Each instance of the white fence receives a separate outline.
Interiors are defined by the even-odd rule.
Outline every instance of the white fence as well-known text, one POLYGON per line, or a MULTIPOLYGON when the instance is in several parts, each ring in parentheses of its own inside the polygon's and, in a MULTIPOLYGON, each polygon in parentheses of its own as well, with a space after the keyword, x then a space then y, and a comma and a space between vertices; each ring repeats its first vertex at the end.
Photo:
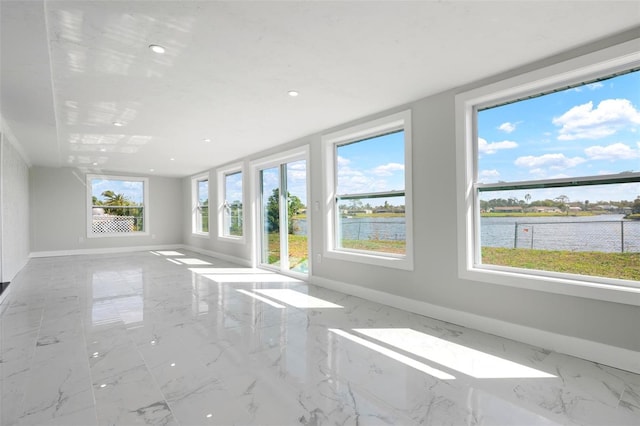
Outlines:
POLYGON ((138 218, 131 216, 96 215, 92 216, 92 232, 95 234, 122 233, 127 233, 134 232, 136 229, 135 225, 138 218))

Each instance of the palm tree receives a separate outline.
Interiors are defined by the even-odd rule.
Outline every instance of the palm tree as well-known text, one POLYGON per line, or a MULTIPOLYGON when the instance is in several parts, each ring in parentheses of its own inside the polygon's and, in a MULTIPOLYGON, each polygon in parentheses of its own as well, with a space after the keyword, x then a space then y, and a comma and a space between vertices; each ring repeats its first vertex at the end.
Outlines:
MULTIPOLYGON (((101 194, 104 199, 103 205, 108 206, 114 206, 121 207, 128 206, 132 205, 131 201, 123 194, 118 194, 110 190, 106 190, 101 194)), ((123 216, 127 215, 126 209, 118 208, 113 209, 106 209, 108 214, 114 214, 119 216, 123 216)))
MULTIPOLYGON (((527 205, 527 207, 529 207, 529 203, 531 199, 531 195, 528 193, 526 194, 525 194, 524 198, 527 205)), ((525 212, 526 214, 526 209, 525 212)))

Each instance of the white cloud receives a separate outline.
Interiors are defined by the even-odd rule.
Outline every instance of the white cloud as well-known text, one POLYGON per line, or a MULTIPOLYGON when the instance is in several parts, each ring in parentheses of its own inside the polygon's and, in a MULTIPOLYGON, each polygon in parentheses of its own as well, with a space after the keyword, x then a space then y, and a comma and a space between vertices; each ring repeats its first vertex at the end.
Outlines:
POLYGON ((479 172, 479 177, 480 181, 485 182, 490 182, 497 181, 500 176, 500 174, 498 170, 493 169, 491 170, 483 170, 479 172))
POLYGON ((337 158, 337 163, 338 167, 347 166, 350 162, 350 160, 346 158, 339 156, 337 158))
POLYGON ((512 132, 516 129, 516 125, 515 123, 505 122, 506 123, 502 123, 498 128, 498 129, 507 133, 511 133, 512 132))
POLYGON ((514 163, 516 166, 530 168, 534 169, 544 167, 548 167, 552 169, 561 169, 574 167, 585 162, 585 158, 579 157, 567 158, 563 153, 559 153, 557 154, 545 154, 541 156, 525 156, 517 158, 514 163))
POLYGON ((612 135, 625 127, 640 124, 640 111, 636 110, 629 100, 625 99, 608 99, 600 102, 594 110, 592 101, 572 108, 559 117, 553 118, 552 123, 560 127, 558 140, 597 139, 612 135))
POLYGON ((640 142, 637 150, 623 143, 616 143, 608 146, 600 146, 598 145, 589 147, 584 150, 585 154, 591 159, 596 160, 624 160, 640 158, 640 142))
POLYGON ((499 177, 500 175, 499 171, 495 169, 491 169, 493 170, 483 170, 480 172, 480 176, 485 177, 491 177, 496 178, 494 177, 499 177))
POLYGON ((512 149, 518 147, 518 143, 511 141, 506 141, 488 143, 484 138, 478 138, 478 149, 479 153, 490 154, 494 154, 499 150, 508 149, 512 149))
POLYGON ((401 165, 403 170, 405 166, 395 163, 389 163, 393 165, 382 165, 377 167, 372 170, 361 170, 353 169, 347 165, 350 162, 346 161, 339 167, 337 172, 339 184, 338 191, 341 194, 347 194, 365 192, 372 192, 399 189, 405 186, 401 178, 399 182, 394 182, 398 180, 392 178, 393 182, 388 181, 383 177, 388 176, 394 176, 390 169, 397 169, 401 165), (378 169, 378 174, 374 173, 378 169))
POLYGON ((405 167, 403 164, 395 163, 390 163, 378 166, 372 170, 372 173, 377 176, 391 176, 394 172, 399 171, 404 171, 405 167))
POLYGON ((600 82, 597 82, 593 83, 582 86, 575 87, 573 90, 577 92, 582 92, 583 88, 585 87, 593 91, 601 88, 604 87, 604 84, 600 82))

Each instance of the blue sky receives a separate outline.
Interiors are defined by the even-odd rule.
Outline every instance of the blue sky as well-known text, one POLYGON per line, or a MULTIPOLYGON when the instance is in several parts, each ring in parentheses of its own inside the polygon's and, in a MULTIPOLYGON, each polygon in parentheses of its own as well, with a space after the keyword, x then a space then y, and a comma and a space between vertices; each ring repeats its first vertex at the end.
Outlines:
POLYGON ((244 202, 243 201, 242 186, 243 172, 238 172, 233 174, 226 176, 225 185, 225 198, 227 202, 232 203, 236 201, 244 202))
MULTIPOLYGON (((479 182, 487 183, 615 174, 629 171, 640 172, 640 72, 635 72, 604 81, 482 111, 478 115, 479 182)), ((531 191, 532 200, 567 195, 573 200, 634 200, 640 193, 640 184, 575 188, 531 191)))
POLYGON ((122 194, 131 201, 142 204, 144 200, 143 187, 143 181, 128 181, 109 179, 92 179, 92 195, 97 197, 100 200, 104 201, 104 197, 101 196, 104 191, 110 190, 117 194, 122 194))
MULTIPOLYGON (((305 160, 301 160, 287 163, 287 190, 291 196, 297 196, 306 207, 307 203, 306 184, 307 173, 305 160)), ((268 199, 273 193, 273 189, 279 187, 279 167, 275 167, 273 168, 265 169, 262 174, 264 195, 263 196, 265 205, 268 201, 268 199)))
POLYGON ((338 178, 337 193, 342 194, 366 193, 405 189, 404 176, 405 164, 404 153, 404 132, 398 132, 358 142, 337 147, 338 178))
POLYGON ((203 181, 198 181, 198 198, 200 203, 201 203, 205 202, 208 198, 208 186, 209 182, 210 181, 207 180, 203 181))

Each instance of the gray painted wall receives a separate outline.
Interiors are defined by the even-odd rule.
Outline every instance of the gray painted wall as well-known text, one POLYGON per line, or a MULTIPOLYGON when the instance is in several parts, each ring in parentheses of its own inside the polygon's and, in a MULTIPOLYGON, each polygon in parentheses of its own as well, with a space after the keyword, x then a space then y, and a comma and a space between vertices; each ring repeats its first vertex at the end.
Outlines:
POLYGON ((2 249, 0 256, 2 266, 0 270, 0 281, 5 282, 11 281, 28 260, 29 252, 29 177, 27 164, 15 147, 10 143, 7 137, 3 135, 0 144, 1 153, 0 158, 0 208, 2 213, 1 242, 2 249))
MULTIPOLYGON (((467 86, 451 90, 323 132, 327 133, 409 108, 412 110, 413 141, 414 242, 415 271, 405 271, 324 258, 322 263, 312 263, 313 276, 351 284, 400 296, 410 299, 550 332, 584 339, 640 352, 640 308, 636 306, 490 284, 460 279, 457 271, 456 166, 456 148, 454 102, 456 94, 631 39, 635 34, 630 33, 611 39, 467 86)), ((320 133, 244 159, 249 161, 297 146, 309 144, 311 148, 310 165, 311 191, 308 204, 322 200, 323 177, 322 172, 321 137, 320 133)), ((186 221, 183 231, 185 243, 215 251, 225 252, 251 260, 250 244, 242 248, 216 242, 214 234, 208 241, 191 236, 190 211, 185 207, 186 221)), ((316 253, 323 253, 324 216, 316 214, 312 219, 311 236, 313 244, 310 259, 316 260, 316 253)), ((190 178, 183 181, 184 194, 190 194, 190 178)), ((217 200, 216 185, 210 184, 211 200, 217 200)), ((215 174, 212 168, 211 183, 215 182, 215 174)))
POLYGON ((160 177, 149 177, 149 224, 150 236, 135 236, 86 238, 86 182, 85 173, 73 168, 60 168, 32 167, 30 175, 31 227, 31 252, 112 248, 175 244, 182 244, 182 205, 184 201, 182 192, 181 179, 160 177))

